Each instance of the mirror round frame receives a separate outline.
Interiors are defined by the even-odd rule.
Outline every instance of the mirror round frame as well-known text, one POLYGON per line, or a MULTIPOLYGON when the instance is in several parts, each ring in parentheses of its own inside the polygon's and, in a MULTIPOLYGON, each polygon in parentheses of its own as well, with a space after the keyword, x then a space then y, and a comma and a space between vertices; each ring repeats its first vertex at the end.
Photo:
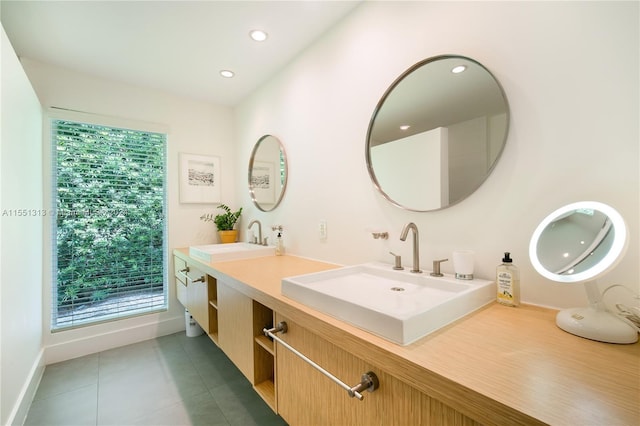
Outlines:
POLYGON ((603 203, 591 201, 583 201, 566 205, 556 210, 544 218, 535 230, 530 241, 529 250, 529 256, 532 264, 537 272, 546 278, 557 282, 566 283, 574 283, 597 279, 619 262, 625 253, 628 242, 628 230, 622 216, 613 208, 603 203), (591 209, 603 213, 611 220, 612 228, 614 231, 614 239, 611 247, 601 260, 590 268, 584 271, 574 274, 566 274, 568 275, 557 274, 547 269, 542 263, 538 254, 538 243, 542 234, 550 224, 567 214, 580 209, 591 209))
MULTIPOLYGON (((282 143, 278 138, 270 134, 266 134, 259 138, 254 147, 251 153, 248 168, 248 180, 249 194, 253 203, 260 211, 269 212, 275 209, 279 205, 285 194, 288 180, 288 164, 286 152, 282 143), (265 142, 269 137, 278 142, 280 154, 282 157, 282 171, 279 167, 275 171, 279 176, 280 172, 284 175, 284 179, 282 183, 282 187, 274 202, 270 208, 265 208, 260 202, 254 189, 253 180, 253 170, 258 150, 261 144, 265 142)), ((277 162, 280 167, 280 161, 277 162)))
POLYGON ((504 90, 497 78, 483 65, 474 59, 460 55, 447 54, 445 55, 438 55, 419 61, 404 72, 390 85, 381 98, 375 108, 371 118, 367 132, 365 148, 365 156, 368 173, 373 185, 380 194, 393 205, 405 210, 419 212, 425 212, 441 210, 455 205, 467 198, 477 190, 486 180, 492 172, 499 160, 501 156, 508 137, 510 125, 510 110, 508 100, 504 90), (406 203, 399 202, 383 188, 378 179, 375 172, 371 156, 371 138, 375 122, 379 115, 382 108, 390 95, 405 78, 417 70, 430 63, 449 59, 458 59, 469 62, 476 65, 486 72, 495 83, 504 103, 504 108, 506 113, 505 126, 500 148, 496 154, 495 158, 484 174, 468 192, 451 202, 436 208, 416 208, 412 207, 406 203))

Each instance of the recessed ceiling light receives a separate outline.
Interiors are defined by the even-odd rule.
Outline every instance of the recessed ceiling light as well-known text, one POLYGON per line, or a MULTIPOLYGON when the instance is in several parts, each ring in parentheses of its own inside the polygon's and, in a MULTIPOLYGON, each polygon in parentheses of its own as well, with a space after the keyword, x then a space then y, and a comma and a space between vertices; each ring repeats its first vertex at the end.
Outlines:
POLYGON ((267 33, 261 30, 251 30, 249 34, 252 39, 259 42, 264 41, 267 39, 268 35, 267 33))
POLYGON ((467 67, 463 65, 461 65, 454 67, 451 71, 451 72, 456 74, 461 73, 465 71, 467 67))
POLYGON ((234 77, 235 73, 229 70, 221 70, 220 73, 221 76, 226 78, 230 78, 234 77))
POLYGON ((402 125, 401 124, 400 129, 404 131, 405 130, 409 129, 412 126, 408 125, 402 125))

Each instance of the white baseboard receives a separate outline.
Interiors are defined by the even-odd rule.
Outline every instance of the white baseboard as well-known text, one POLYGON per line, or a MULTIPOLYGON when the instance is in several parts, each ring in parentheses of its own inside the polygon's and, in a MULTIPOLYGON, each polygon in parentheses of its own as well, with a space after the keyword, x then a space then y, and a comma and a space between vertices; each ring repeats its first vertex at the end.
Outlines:
POLYGON ((10 414, 6 425, 24 425, 31 404, 43 375, 45 367, 44 358, 44 349, 41 349, 31 369, 28 377, 24 384, 17 401, 10 414))
POLYGON ((51 364, 87 355, 167 335, 179 332, 185 330, 185 318, 181 316, 157 322, 157 321, 141 324, 104 333, 90 336, 45 347, 45 364, 51 364))

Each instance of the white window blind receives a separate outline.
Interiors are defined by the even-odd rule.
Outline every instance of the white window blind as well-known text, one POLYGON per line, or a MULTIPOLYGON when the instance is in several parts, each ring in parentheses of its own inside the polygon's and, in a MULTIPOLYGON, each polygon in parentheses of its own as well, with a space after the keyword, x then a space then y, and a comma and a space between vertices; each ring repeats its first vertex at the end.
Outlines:
POLYGON ((166 202, 166 134, 146 132, 58 119, 51 119, 53 188, 52 207, 53 242, 52 253, 53 279, 52 304, 52 331, 166 309, 166 202))

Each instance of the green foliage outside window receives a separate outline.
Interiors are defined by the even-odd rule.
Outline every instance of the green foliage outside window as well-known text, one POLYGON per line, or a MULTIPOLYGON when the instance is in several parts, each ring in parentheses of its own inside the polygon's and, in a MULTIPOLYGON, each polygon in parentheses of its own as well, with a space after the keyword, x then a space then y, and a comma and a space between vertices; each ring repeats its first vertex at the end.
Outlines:
MULTIPOLYGON (((54 327, 56 317, 68 317, 70 313, 103 301, 116 299, 110 307, 92 314, 95 318, 155 306, 120 306, 117 299, 127 295, 164 293, 165 237, 165 135, 58 120, 53 120, 52 127, 54 152, 55 198, 56 208, 54 254, 55 271, 57 276, 54 327)), ((163 299, 161 307, 167 306, 163 299)))

